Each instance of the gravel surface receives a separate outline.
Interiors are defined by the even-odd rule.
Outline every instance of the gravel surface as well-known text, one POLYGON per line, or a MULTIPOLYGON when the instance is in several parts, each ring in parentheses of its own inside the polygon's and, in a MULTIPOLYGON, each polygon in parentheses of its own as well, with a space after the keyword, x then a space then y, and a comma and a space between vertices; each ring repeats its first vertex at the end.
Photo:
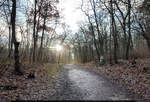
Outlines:
POLYGON ((128 92, 124 89, 119 87, 119 85, 112 83, 107 79, 100 75, 93 72, 88 71, 90 70, 80 68, 79 66, 73 65, 69 64, 71 65, 66 65, 65 64, 64 69, 60 74, 59 79, 57 83, 54 87, 54 88, 56 91, 56 93, 54 95, 50 96, 50 100, 130 100, 132 99, 128 92))

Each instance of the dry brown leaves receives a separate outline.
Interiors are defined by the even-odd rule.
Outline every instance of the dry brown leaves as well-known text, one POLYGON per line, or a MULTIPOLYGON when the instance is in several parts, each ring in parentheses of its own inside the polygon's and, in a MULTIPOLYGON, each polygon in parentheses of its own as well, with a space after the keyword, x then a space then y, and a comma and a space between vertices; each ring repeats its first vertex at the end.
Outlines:
MULTIPOLYGON (((124 64, 119 65, 115 65, 111 66, 108 64, 104 66, 100 67, 92 67, 91 69, 91 64, 89 67, 88 65, 90 64, 86 64, 86 68, 87 68, 94 71, 99 73, 103 73, 107 77, 111 78, 115 81, 117 81, 128 88, 130 91, 141 96, 141 98, 146 99, 150 99, 150 73, 147 73, 143 72, 143 67, 150 67, 150 57, 148 60, 148 58, 146 59, 140 59, 136 60, 137 64, 136 62, 136 67, 131 67, 131 65, 130 61, 125 61, 121 60, 124 64)), ((93 66, 95 66, 94 64, 93 66)))
POLYGON ((42 70, 43 65, 39 64, 30 65, 28 64, 23 64, 21 67, 23 71, 24 75, 22 76, 17 76, 13 74, 13 66, 9 66, 9 68, 6 73, 2 75, 0 79, 0 86, 4 86, 8 85, 17 87, 17 90, 0 90, 0 101, 5 100, 5 101, 12 100, 20 99, 25 100, 39 99, 39 100, 47 96, 47 98, 49 94, 54 94, 52 93, 51 92, 51 88, 50 90, 51 85, 49 79, 48 79, 46 74, 44 70, 43 68, 42 70), (35 79, 27 79, 27 75, 32 72, 35 73, 35 79), (47 91, 49 88, 49 92, 47 91))

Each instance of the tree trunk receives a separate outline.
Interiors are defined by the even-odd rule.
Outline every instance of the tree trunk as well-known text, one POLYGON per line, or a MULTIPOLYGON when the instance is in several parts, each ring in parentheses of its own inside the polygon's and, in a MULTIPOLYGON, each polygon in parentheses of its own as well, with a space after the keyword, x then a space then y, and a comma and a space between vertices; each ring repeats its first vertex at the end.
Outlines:
MULTIPOLYGON (((44 20, 43 27, 41 40, 40 50, 39 53, 41 59, 42 57, 42 55, 43 51, 42 53, 43 43, 44 35, 45 31, 46 21, 46 17, 45 15, 44 20)), ((47 12, 47 11, 46 10, 46 12, 47 12)))
POLYGON ((20 73, 20 66, 19 63, 20 65, 19 60, 19 49, 18 51, 19 46, 19 42, 15 42, 14 45, 15 49, 14 53, 15 63, 15 71, 20 73))
POLYGON ((128 39, 126 51, 126 58, 128 61, 129 57, 129 52, 131 44, 131 39, 132 41, 131 34, 131 20, 130 22, 131 18, 131 3, 130 2, 132 1, 128 0, 128 10, 129 14, 128 19, 128 30, 129 28, 128 32, 129 38, 128 39))
POLYGON ((112 30, 112 34, 114 42, 114 60, 116 64, 118 63, 117 52, 117 48, 118 44, 117 41, 117 37, 116 26, 114 16, 113 3, 113 1, 111 0, 110 4, 111 2, 110 6, 111 4, 111 20, 112 30))
POLYGON ((146 40, 149 51, 150 53, 150 39, 148 40, 146 40))
POLYGON ((34 21, 33 34, 33 62, 35 62, 36 50, 36 36, 35 32, 36 28, 36 21, 37 11, 36 13, 37 0, 35 0, 35 4, 34 11, 35 9, 34 14, 34 21))
POLYGON ((96 27, 98 35, 98 39, 100 40, 98 40, 100 45, 100 53, 103 57, 104 53, 104 50, 103 45, 104 47, 103 39, 99 29, 99 26, 97 18, 96 9, 96 5, 94 0, 93 1, 93 5, 92 4, 91 0, 90 3, 91 1, 91 6, 93 6, 92 9, 93 9, 95 22, 96 23, 96 27))
POLYGON ((92 33, 91 31, 93 37, 94 45, 95 46, 98 59, 99 62, 100 60, 100 55, 97 45, 95 36, 94 31, 93 25, 90 20, 90 17, 88 15, 88 20, 90 24, 91 29, 92 33))
POLYGON ((109 61, 111 65, 112 63, 112 56, 111 51, 112 53, 111 41, 112 43, 111 39, 112 33, 111 35, 112 31, 111 29, 112 29, 110 26, 110 33, 109 46, 109 61))
POLYGON ((41 43, 39 53, 39 57, 42 58, 43 53, 42 49, 43 47, 43 43, 44 35, 46 27, 46 22, 48 10, 48 5, 46 5, 44 12, 45 10, 45 12, 43 24, 42 35, 41 39, 41 43))
MULTIPOLYGON (((35 38, 35 42, 38 42, 38 38, 39 28, 41 15, 41 10, 43 2, 42 0, 41 3, 39 6, 38 14, 39 12, 38 17, 39 15, 37 23, 37 28, 35 38)), ((37 15, 37 14, 36 13, 36 15, 37 15)), ((39 60, 39 59, 38 58, 38 60, 39 60)))
POLYGON ((19 60, 19 52, 18 48, 19 46, 19 42, 17 42, 16 37, 16 31, 15 33, 16 29, 16 26, 15 28, 16 24, 15 25, 16 21, 16 0, 11 1, 13 2, 12 7, 11 19, 12 29, 12 40, 14 44, 15 49, 14 54, 15 66, 14 64, 15 70, 16 73, 17 71, 17 74, 22 75, 21 71, 20 70, 20 66, 19 63, 20 65, 19 60))
POLYGON ((9 25, 9 45, 8 43, 9 48, 9 52, 8 57, 10 58, 11 57, 12 47, 12 43, 11 38, 12 40, 11 35, 11 27, 9 25))

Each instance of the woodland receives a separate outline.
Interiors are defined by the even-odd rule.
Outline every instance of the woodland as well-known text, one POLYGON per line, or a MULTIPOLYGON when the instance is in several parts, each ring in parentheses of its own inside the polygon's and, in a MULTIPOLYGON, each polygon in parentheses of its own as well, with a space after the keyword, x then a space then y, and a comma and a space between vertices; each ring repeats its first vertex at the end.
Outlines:
MULTIPOLYGON (((80 0, 80 4, 78 8, 84 15, 86 19, 82 22, 78 22, 78 29, 75 33, 70 29, 72 29, 67 23, 63 22, 64 17, 61 10, 58 9, 59 0, 0 0, 0 79, 0 86, 9 85, 18 85, 19 89, 21 82, 26 82, 26 79, 22 79, 25 77, 30 79, 38 77, 42 72, 40 77, 45 75, 44 73, 48 73, 48 75, 53 75, 60 71, 51 69, 51 67, 61 67, 66 64, 76 64, 86 66, 90 69, 105 73, 110 75, 110 77, 115 77, 117 81, 121 79, 121 83, 125 82, 133 92, 141 95, 141 97, 150 98, 149 91, 150 93, 150 57, 150 0, 80 0), (127 78, 130 75, 134 77, 130 79, 127 78), (134 81, 133 80, 137 81, 134 83, 130 83, 134 81), (61 32, 57 31, 61 28, 61 32), (13 81, 17 79, 16 83, 13 81), (125 75, 123 78, 120 76, 125 75), (95 68, 91 68, 92 65, 95 68)), ((9 92, 3 91, 2 92, 0 88, 0 95, 11 97, 9 92)), ((22 97, 20 96, 16 95, 16 97, 22 97)))

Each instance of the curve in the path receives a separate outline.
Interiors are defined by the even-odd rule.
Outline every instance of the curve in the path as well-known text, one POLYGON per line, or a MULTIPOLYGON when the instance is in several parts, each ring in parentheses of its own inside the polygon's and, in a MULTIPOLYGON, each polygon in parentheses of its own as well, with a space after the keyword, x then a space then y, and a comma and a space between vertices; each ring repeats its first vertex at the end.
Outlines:
POLYGON ((128 100, 130 99, 128 95, 127 91, 117 86, 119 85, 115 84, 113 84, 103 77, 101 76, 84 69, 80 68, 79 66, 73 65, 69 64, 71 65, 66 65, 64 66, 65 70, 61 73, 60 83, 61 85, 60 89, 55 90, 57 91, 56 95, 52 97, 52 99, 59 100, 128 100))

